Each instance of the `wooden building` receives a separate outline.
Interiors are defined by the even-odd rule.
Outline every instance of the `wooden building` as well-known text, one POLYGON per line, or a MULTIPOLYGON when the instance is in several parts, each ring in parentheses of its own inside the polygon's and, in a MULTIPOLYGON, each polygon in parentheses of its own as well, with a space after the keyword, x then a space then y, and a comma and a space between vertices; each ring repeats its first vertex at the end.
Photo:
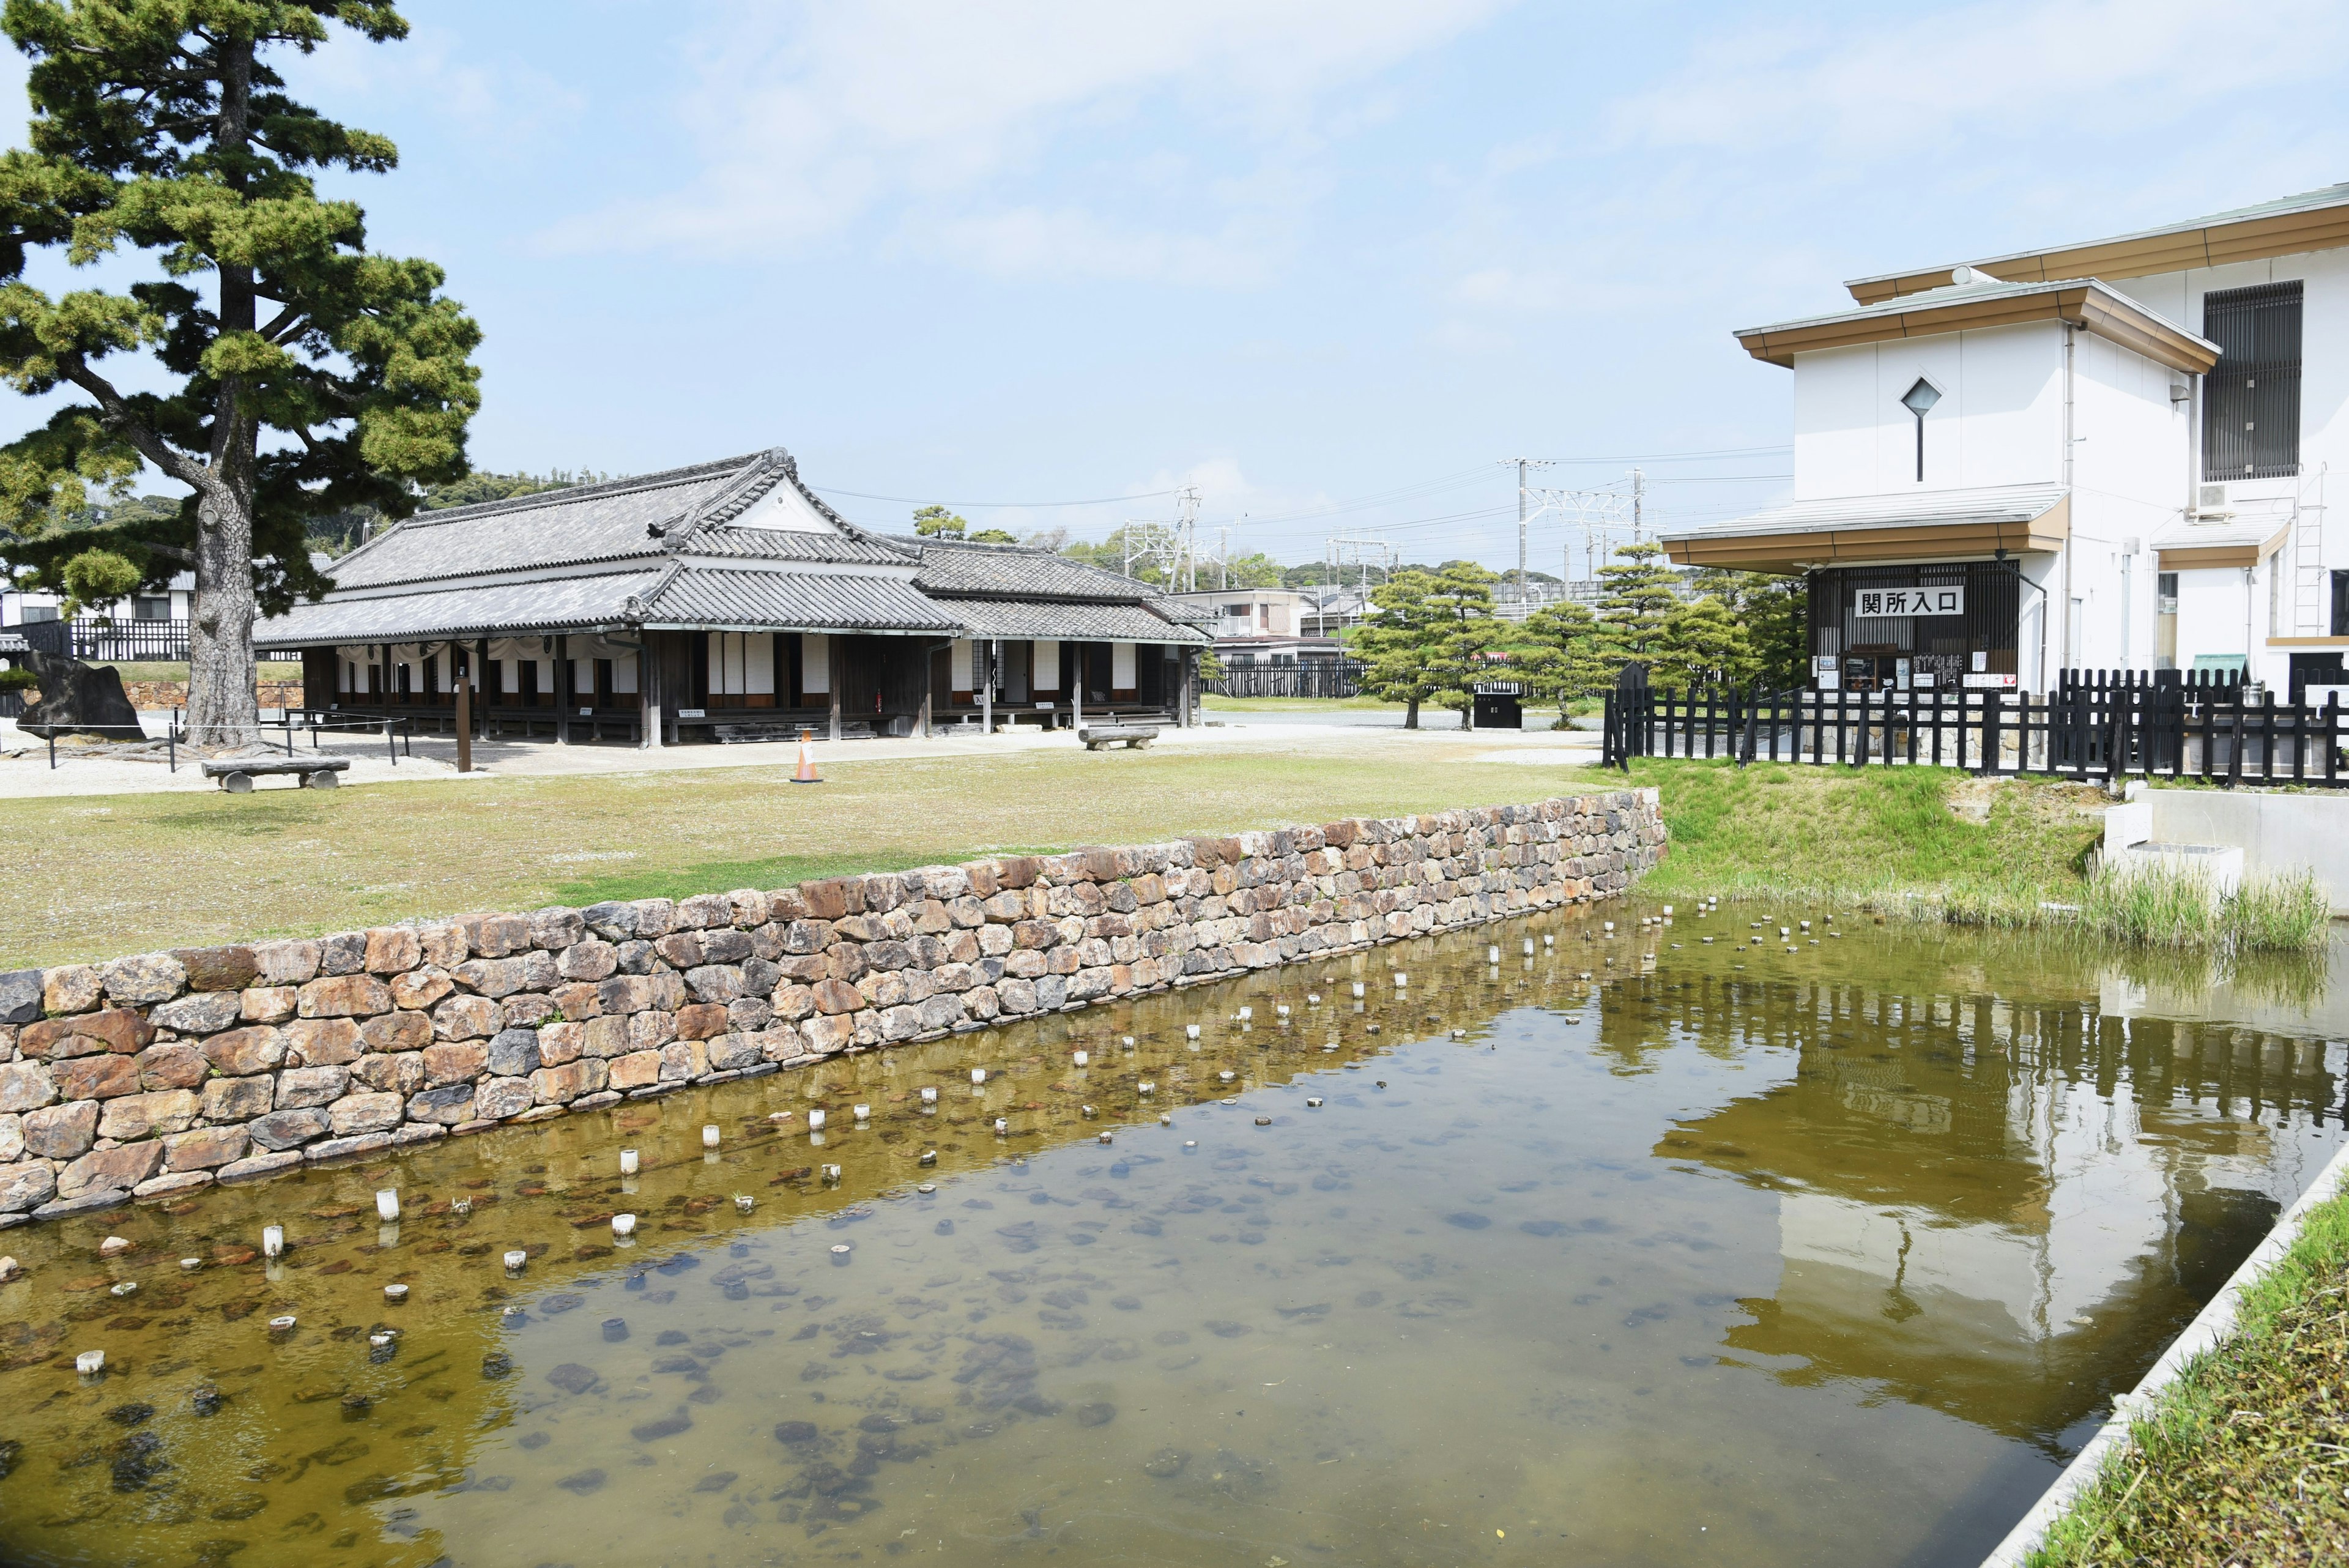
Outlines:
POLYGON ((781 450, 605 483, 417 514, 333 564, 334 591, 256 628, 258 647, 300 653, 309 711, 345 721, 403 717, 428 730, 451 726, 456 682, 473 682, 476 726, 485 733, 661 744, 688 740, 784 737, 805 726, 828 736, 921 734, 947 725, 1074 724, 1089 712, 1159 713, 1187 723, 1195 706, 1195 656, 1209 640, 1186 610, 1143 584, 1035 548, 876 534, 847 523, 800 482, 792 458, 781 450))

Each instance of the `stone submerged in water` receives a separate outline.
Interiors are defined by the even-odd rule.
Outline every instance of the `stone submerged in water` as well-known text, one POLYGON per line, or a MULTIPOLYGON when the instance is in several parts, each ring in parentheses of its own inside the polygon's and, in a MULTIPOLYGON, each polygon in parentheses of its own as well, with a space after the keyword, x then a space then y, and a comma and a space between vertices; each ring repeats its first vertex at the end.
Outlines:
POLYGON ((1143 1465, 1143 1473, 1158 1479, 1171 1479, 1179 1475, 1186 1466, 1190 1456, 1184 1450, 1169 1447, 1156 1451, 1143 1465))
POLYGON ((820 1438, 820 1428, 813 1422, 803 1420, 787 1420, 778 1424, 773 1429, 773 1437, 780 1442, 795 1445, 814 1442, 820 1438))
POLYGON ((1089 1428, 1105 1425, 1113 1419, 1116 1414, 1115 1406, 1103 1402, 1088 1402, 1075 1407, 1074 1414, 1080 1426, 1089 1428))
POLYGON ((577 1363, 564 1363, 552 1368, 546 1375, 547 1380, 564 1392, 574 1395, 584 1394, 594 1386, 599 1379, 599 1375, 592 1368, 577 1363))

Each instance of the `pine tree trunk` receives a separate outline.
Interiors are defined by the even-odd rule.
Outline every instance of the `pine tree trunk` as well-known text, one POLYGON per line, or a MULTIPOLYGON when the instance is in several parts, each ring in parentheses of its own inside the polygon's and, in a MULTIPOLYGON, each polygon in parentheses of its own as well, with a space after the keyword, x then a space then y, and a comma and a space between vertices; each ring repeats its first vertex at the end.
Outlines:
POLYGON ((1408 731, 1419 729, 1419 720, 1420 700, 1416 695, 1409 699, 1405 727, 1408 731))
POLYGON ((256 613, 251 566, 253 526, 248 510, 233 503, 224 506, 208 498, 202 504, 196 541, 195 587, 191 608, 188 740, 194 744, 257 748, 262 744, 256 704, 253 628, 256 613))

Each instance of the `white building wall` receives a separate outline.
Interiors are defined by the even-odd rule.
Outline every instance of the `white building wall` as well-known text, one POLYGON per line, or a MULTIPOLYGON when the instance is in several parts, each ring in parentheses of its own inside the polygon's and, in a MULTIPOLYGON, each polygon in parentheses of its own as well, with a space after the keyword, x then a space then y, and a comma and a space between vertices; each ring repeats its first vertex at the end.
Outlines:
POLYGON ((1795 357, 1795 498, 1803 500, 1918 491, 1916 421, 1900 400, 1921 376, 1942 395, 1925 419, 1925 490, 2052 483, 2060 477, 2062 439, 2061 330, 2054 323, 2034 323, 1804 353, 1795 357))
MULTIPOLYGON (((2161 364, 2094 334, 2075 333, 2073 379, 2072 540, 2068 590, 2077 617, 2079 663, 2097 669, 2153 669, 2155 570, 2152 538, 2180 517, 2193 424, 2189 405, 2171 400, 2170 388, 2188 379, 2161 364)), ((2068 649, 2060 650, 2059 664, 2073 663, 2068 649)))

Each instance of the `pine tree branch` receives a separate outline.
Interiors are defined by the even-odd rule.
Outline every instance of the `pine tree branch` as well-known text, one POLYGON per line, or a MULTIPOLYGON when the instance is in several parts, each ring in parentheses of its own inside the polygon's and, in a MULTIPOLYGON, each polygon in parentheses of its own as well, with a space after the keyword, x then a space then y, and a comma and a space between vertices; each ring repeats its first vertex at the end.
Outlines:
POLYGON ((140 420, 124 397, 109 381, 91 369, 78 352, 61 356, 58 364, 63 374, 98 402, 105 423, 119 433, 150 463, 168 475, 209 494, 215 491, 218 480, 207 467, 170 448, 145 421, 140 420))

